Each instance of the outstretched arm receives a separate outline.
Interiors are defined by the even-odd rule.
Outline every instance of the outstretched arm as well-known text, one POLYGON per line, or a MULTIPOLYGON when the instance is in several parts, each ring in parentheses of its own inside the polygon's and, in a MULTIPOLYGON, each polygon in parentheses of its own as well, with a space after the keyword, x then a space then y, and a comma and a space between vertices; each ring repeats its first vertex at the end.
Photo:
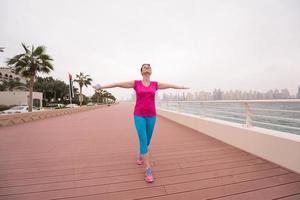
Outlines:
POLYGON ((112 88, 116 87, 127 88, 133 88, 134 86, 134 81, 130 81, 126 82, 120 82, 104 85, 99 87, 93 86, 93 88, 98 90, 101 89, 112 88))
POLYGON ((167 89, 171 88, 176 89, 190 89, 188 87, 173 85, 174 84, 162 83, 158 82, 158 89, 167 89))

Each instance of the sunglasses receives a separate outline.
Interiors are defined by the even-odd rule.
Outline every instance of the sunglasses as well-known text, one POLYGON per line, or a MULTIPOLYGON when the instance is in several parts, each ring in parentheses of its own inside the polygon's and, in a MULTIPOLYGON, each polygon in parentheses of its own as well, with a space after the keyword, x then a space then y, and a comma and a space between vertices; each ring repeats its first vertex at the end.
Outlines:
POLYGON ((148 64, 146 64, 142 67, 146 69, 151 69, 151 66, 148 64))

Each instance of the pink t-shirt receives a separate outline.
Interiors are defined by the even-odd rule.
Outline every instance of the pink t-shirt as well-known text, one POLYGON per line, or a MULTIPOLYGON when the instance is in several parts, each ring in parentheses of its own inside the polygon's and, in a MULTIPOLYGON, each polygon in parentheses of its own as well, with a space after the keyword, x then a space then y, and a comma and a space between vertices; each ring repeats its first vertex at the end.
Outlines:
POLYGON ((144 86, 142 82, 142 80, 135 80, 134 83, 134 89, 136 92, 136 102, 134 111, 134 115, 143 116, 156 116, 155 99, 155 95, 156 91, 158 88, 158 83, 155 81, 151 81, 149 85, 148 86, 144 86))

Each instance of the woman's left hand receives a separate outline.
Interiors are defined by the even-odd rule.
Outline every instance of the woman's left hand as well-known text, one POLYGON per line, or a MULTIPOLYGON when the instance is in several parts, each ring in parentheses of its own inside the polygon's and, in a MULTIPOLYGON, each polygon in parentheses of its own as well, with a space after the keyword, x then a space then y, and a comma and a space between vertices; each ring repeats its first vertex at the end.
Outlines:
POLYGON ((94 89, 99 90, 101 89, 101 85, 99 84, 97 84, 93 86, 94 89))

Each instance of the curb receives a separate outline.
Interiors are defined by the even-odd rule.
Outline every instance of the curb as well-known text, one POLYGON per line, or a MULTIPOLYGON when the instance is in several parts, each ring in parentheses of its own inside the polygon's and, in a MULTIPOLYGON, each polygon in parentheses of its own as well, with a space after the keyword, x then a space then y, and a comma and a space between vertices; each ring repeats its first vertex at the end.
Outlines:
MULTIPOLYGON (((15 125, 38 120, 64 115, 91 110, 100 108, 105 107, 107 107, 107 105, 99 105, 95 106, 91 106, 89 107, 83 106, 85 107, 71 108, 66 108, 54 110, 25 113, 12 114, 6 115, 0 115, 0 127, 9 126, 15 125)), ((113 105, 115 104, 110 104, 113 105)))

